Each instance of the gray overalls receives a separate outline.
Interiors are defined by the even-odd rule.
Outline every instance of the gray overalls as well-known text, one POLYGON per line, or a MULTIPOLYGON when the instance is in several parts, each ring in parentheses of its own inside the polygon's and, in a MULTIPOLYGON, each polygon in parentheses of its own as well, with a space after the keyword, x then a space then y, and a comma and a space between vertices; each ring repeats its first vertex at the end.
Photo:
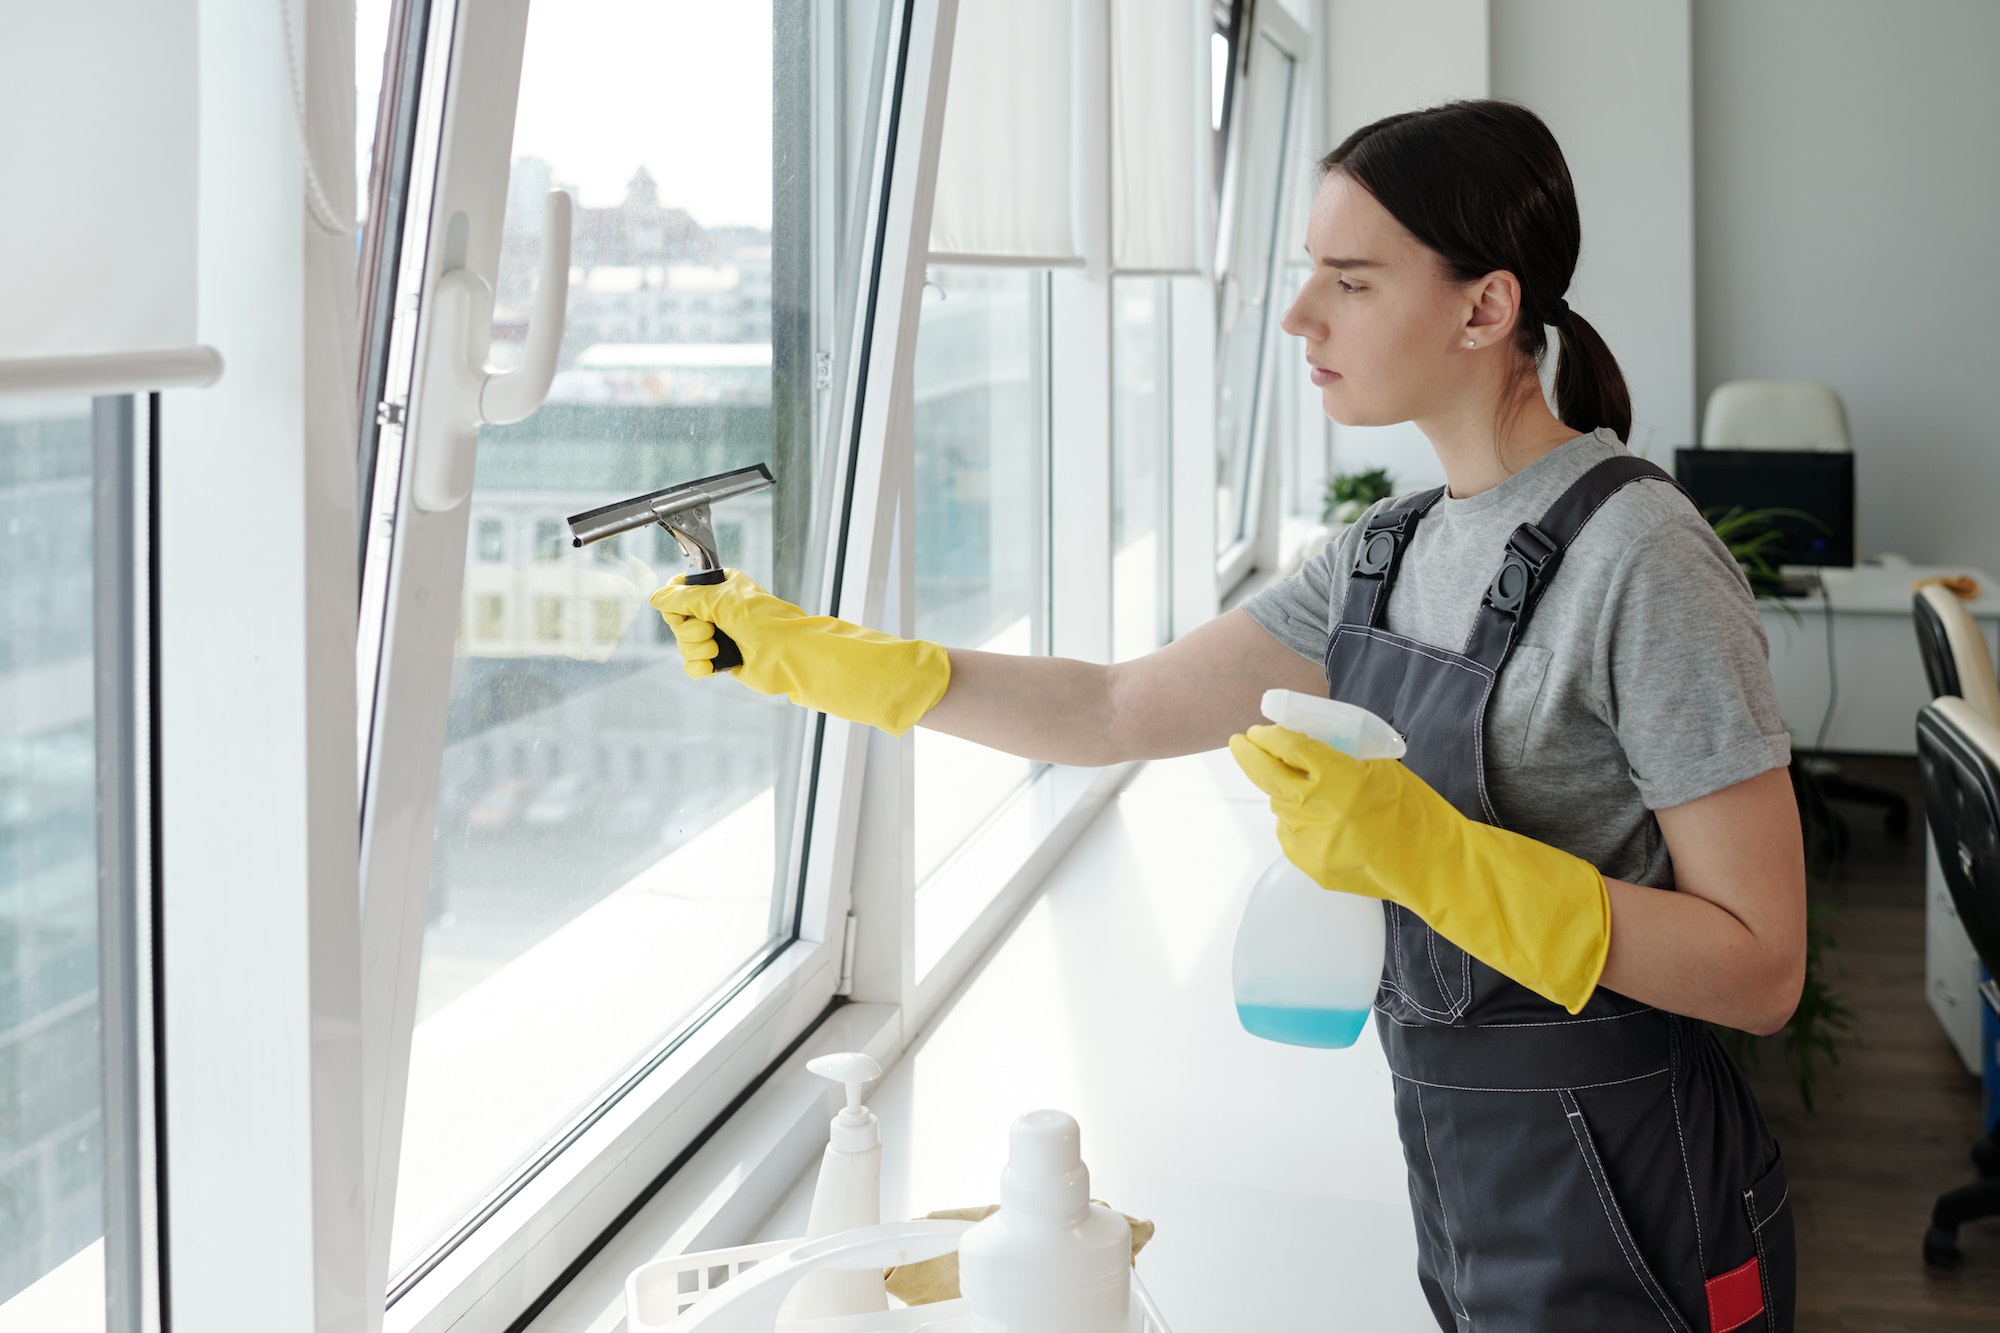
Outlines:
MULTIPOLYGON (((1388 949, 1374 1020, 1394 1078, 1395 1104, 1418 1234, 1420 1282, 1442 1329, 1493 1333, 1657 1329, 1676 1333, 1792 1329, 1795 1242, 1780 1153, 1742 1076, 1703 1024, 1599 989, 1575 1017, 1467 955, 1406 910, 1388 903, 1388 949)), ((1506 826, 1485 785, 1484 720, 1495 682, 1562 554, 1596 509, 1627 483, 1667 474, 1626 455, 1594 466, 1536 522, 1515 529, 1462 652, 1391 634, 1384 619, 1404 549, 1443 488, 1422 494, 1371 519, 1325 659, 1330 696, 1374 710, 1408 738, 1406 764, 1470 819, 1506 826)))

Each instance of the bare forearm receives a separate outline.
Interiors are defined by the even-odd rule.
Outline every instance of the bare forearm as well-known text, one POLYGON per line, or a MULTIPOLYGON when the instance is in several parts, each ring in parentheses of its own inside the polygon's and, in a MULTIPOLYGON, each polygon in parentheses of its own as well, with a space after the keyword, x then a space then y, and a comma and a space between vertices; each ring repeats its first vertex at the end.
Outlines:
POLYGON ((1112 666, 1055 658, 1017 656, 951 648, 951 680, 944 697, 921 719, 922 726, 1037 760, 1083 766, 1176 756, 1221 747, 1232 734, 1259 721, 1258 704, 1265 689, 1284 688, 1325 694, 1320 666, 1282 646, 1240 609, 1206 623, 1152 654, 1112 666))
POLYGON ((1599 984, 1629 997, 1663 1009, 1761 1035, 1781 1029, 1797 1003, 1803 971, 1803 950, 1791 941, 1761 938, 1725 908, 1696 895, 1652 888, 1607 878, 1612 918, 1609 951, 1599 984))
POLYGON ((1112 713, 1109 667, 1070 659, 1008 655, 965 649, 950 649, 951 681, 942 699, 922 718, 921 726, 1039 761, 1080 766, 1099 766, 1121 760, 1112 713))

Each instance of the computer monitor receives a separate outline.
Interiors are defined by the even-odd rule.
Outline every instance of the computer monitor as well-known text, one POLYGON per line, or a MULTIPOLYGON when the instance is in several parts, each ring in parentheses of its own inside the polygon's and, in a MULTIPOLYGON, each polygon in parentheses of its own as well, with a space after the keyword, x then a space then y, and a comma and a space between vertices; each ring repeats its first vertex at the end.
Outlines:
POLYGON ((1771 565, 1853 566, 1854 562, 1854 503, 1853 454, 1838 452, 1681 448, 1675 454, 1675 477, 1705 515, 1738 507, 1747 510, 1790 510, 1813 516, 1817 524, 1788 514, 1774 518, 1771 526, 1784 534, 1784 542, 1769 556, 1771 565))

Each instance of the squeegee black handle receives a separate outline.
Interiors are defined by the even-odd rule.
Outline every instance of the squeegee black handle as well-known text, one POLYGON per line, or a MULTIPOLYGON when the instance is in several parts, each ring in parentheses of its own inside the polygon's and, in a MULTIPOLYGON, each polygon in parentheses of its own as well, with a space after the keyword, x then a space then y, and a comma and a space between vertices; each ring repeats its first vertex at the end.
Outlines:
MULTIPOLYGON (((717 626, 713 636, 718 649, 717 655, 711 660, 712 670, 719 673, 741 666, 744 660, 738 645, 717 626)), ((684 582, 688 585, 703 586, 723 583, 728 575, 726 570, 718 568, 688 573, 684 582)))

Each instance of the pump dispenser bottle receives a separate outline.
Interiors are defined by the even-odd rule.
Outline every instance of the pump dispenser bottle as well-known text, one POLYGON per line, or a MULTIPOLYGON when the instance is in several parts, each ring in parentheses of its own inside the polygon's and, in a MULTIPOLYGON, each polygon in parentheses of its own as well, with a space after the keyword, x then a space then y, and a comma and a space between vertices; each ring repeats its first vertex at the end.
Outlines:
POLYGON ((1089 1173, 1081 1158, 1078 1122, 1060 1111, 1042 1110, 1021 1117, 1012 1125, 1009 1162, 1002 1175, 1000 1210, 964 1233, 959 1248, 960 1287, 969 1308, 974 1333, 1127 1333, 1131 1298, 1131 1229, 1122 1215, 1089 1201, 1089 1173))
MULTIPOLYGON (((1280 854, 1252 889, 1236 938, 1233 963, 1234 990, 1240 1023, 1251 1034, 1285 1044, 1323 1048, 1351 1046, 1366 1023, 1381 977, 1386 936, 1383 908, 1375 898, 1326 889, 1280 854)), ((1354 705, 1290 691, 1270 690, 1263 697, 1261 709, 1268 719, 1360 759, 1399 759, 1406 752, 1402 738, 1381 718, 1354 705)))
MULTIPOLYGON (((806 1238, 812 1240, 880 1223, 881 1143, 877 1118, 860 1103, 864 1088, 882 1075, 879 1065, 865 1053, 851 1052, 818 1057, 806 1065, 811 1072, 840 1084, 845 1092, 845 1106, 833 1119, 810 1210, 806 1238)), ((785 1318, 795 1320, 880 1312, 888 1308, 881 1269, 816 1272, 803 1279, 788 1302, 785 1318)))

